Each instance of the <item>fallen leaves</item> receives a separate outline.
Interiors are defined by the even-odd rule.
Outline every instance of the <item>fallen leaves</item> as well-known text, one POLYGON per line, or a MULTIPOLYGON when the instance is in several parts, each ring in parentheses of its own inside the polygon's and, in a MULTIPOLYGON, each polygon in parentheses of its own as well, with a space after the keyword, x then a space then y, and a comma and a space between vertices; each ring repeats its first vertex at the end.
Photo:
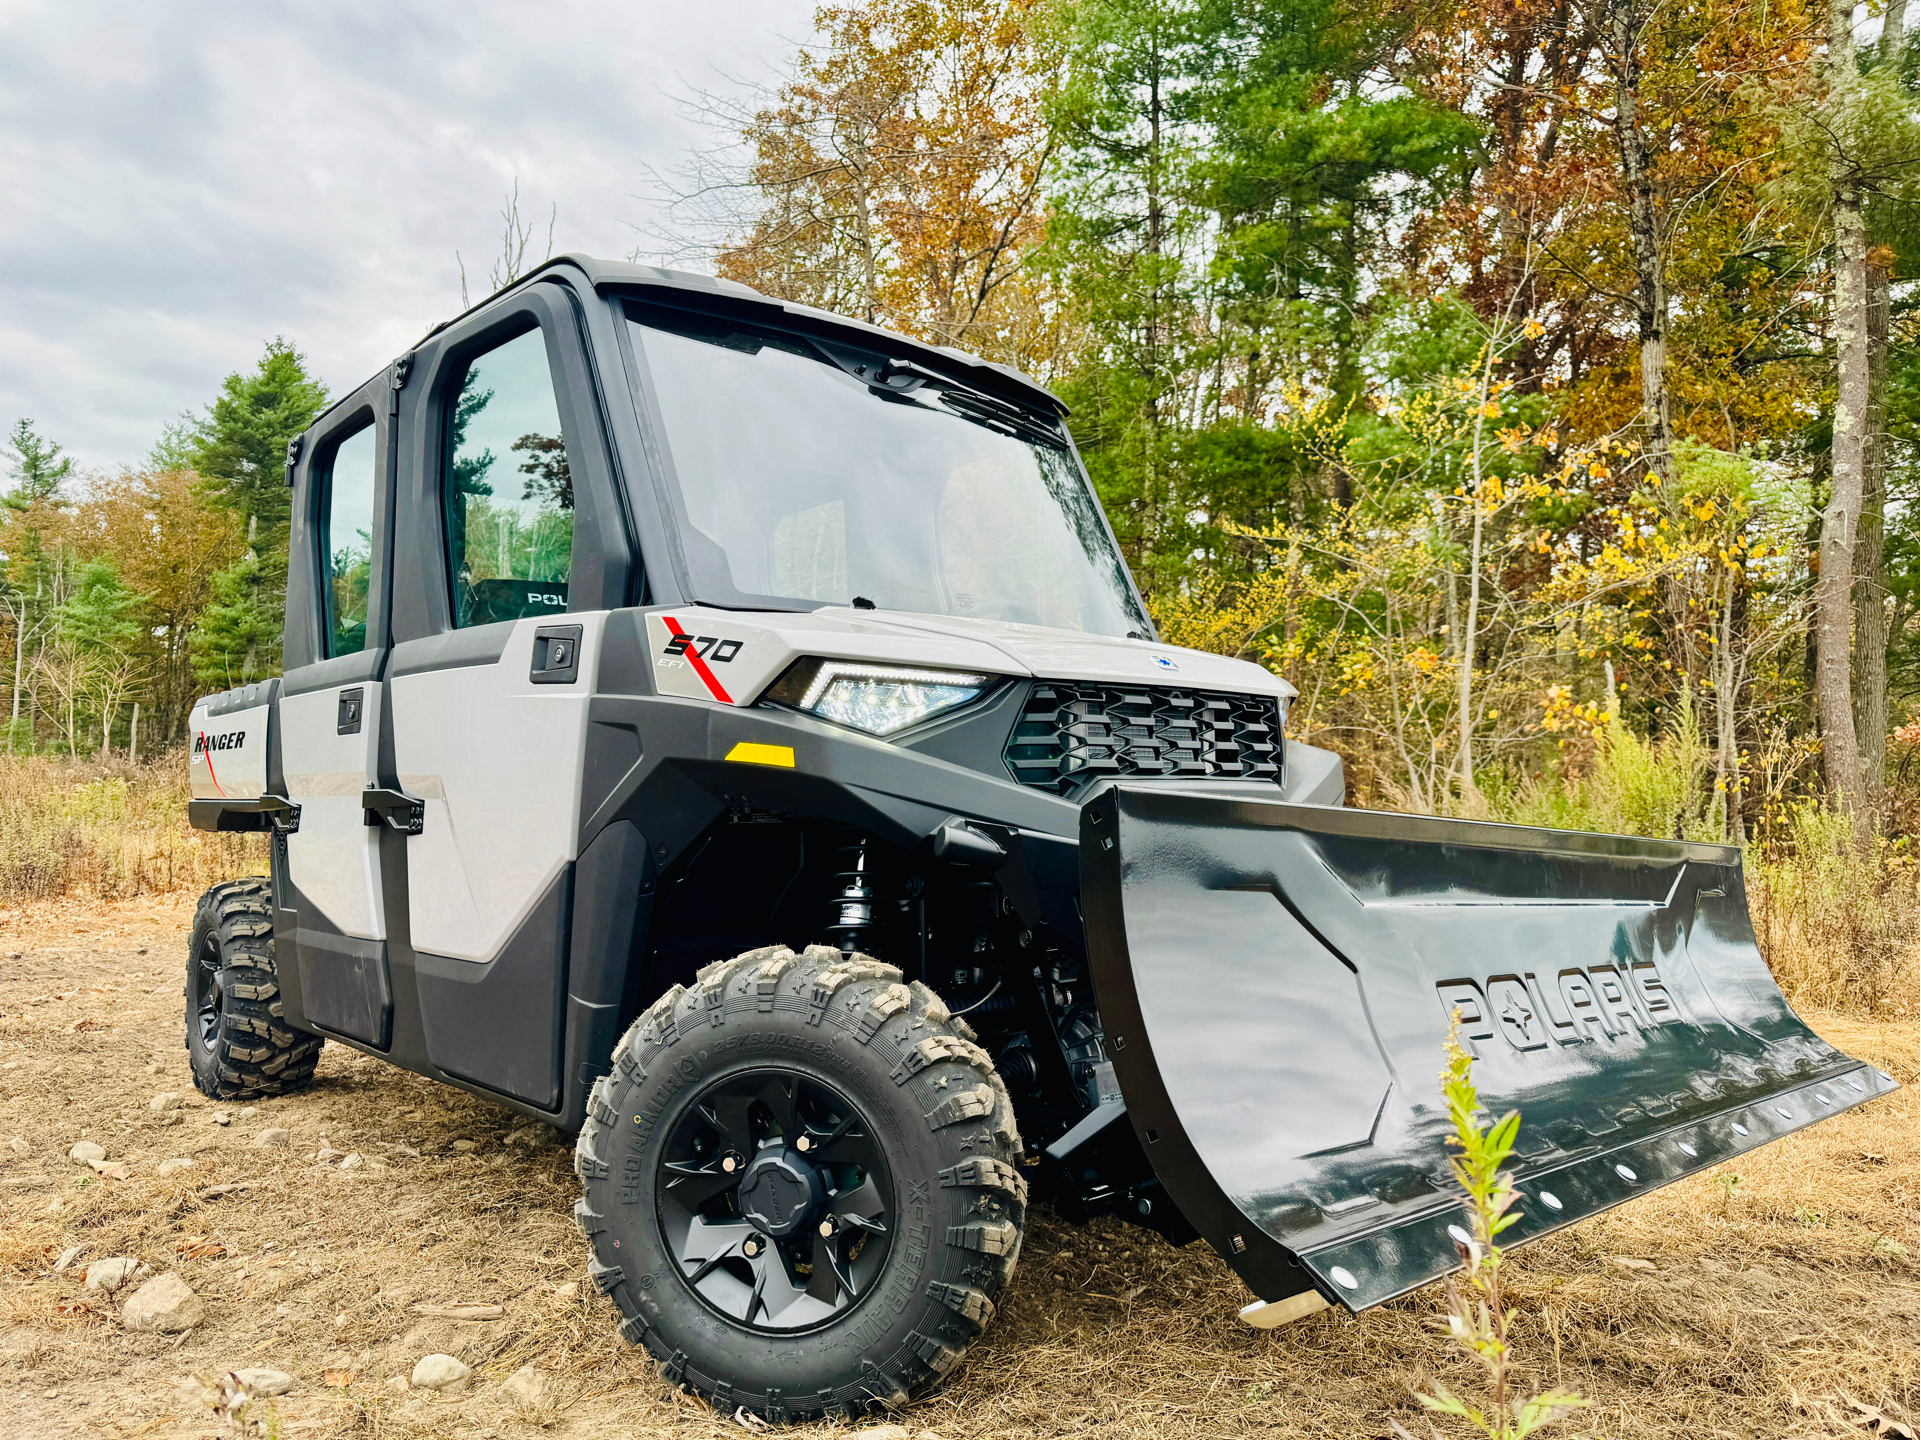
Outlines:
POLYGON ((1916 1431, 1913 1422, 1904 1419, 1889 1416, 1883 1408, 1867 1405, 1845 1391, 1840 1393, 1843 1400, 1855 1410, 1856 1414, 1848 1418, 1854 1425, 1865 1427, 1872 1437, 1887 1438, 1891 1441, 1915 1441, 1916 1431))

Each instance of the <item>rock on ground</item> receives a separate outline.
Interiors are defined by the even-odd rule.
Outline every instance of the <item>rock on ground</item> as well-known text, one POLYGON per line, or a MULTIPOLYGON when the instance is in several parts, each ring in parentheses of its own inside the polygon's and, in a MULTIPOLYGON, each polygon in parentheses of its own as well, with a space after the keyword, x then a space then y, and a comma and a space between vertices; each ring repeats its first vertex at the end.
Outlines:
POLYGON ((192 1169, 197 1163, 191 1158, 172 1158, 159 1163, 156 1169, 158 1175, 165 1176, 184 1170, 192 1169))
POLYGON ((547 1397, 547 1378, 534 1364, 523 1365, 500 1385, 502 1392, 523 1410, 534 1411, 542 1407, 547 1397))
POLYGON ((415 1388, 446 1392, 455 1392, 464 1389, 472 1373, 471 1368, 451 1355, 438 1353, 426 1356, 416 1363, 411 1373, 410 1384, 415 1388))
POLYGON ((201 1301, 182 1278, 171 1271, 148 1281, 129 1297, 122 1310, 122 1322, 129 1330, 171 1333, 187 1330, 204 1320, 205 1314, 201 1301))
POLYGON ((270 1147, 285 1148, 291 1145, 291 1133, 286 1128, 272 1127, 263 1130, 256 1134, 251 1143, 256 1147, 266 1148, 270 1147))
POLYGON ((250 1394, 256 1397, 272 1397, 284 1394, 294 1386, 294 1378, 287 1373, 269 1368, 245 1368, 235 1373, 250 1394))
POLYGON ((68 1152, 69 1159, 78 1162, 88 1164, 105 1160, 107 1155, 105 1148, 95 1142, 83 1140, 74 1144, 68 1152))
POLYGON ((148 1109, 158 1114, 177 1110, 184 1104, 181 1093, 168 1091, 155 1095, 148 1104, 148 1109))
POLYGON ((143 1279, 149 1271, 137 1258, 119 1256, 99 1259, 89 1265, 85 1273, 85 1286, 95 1290, 115 1290, 132 1281, 143 1279))

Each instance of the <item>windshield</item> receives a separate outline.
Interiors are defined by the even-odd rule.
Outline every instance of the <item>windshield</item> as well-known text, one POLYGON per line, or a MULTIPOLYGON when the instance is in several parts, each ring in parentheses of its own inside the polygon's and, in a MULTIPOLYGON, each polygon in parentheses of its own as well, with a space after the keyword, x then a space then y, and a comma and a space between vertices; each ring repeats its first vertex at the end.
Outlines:
POLYGON ((850 356, 843 367, 807 340, 734 328, 728 321, 636 305, 630 327, 656 391, 686 558, 699 599, 721 605, 792 609, 870 601, 876 608, 1023 623, 1114 636, 1151 633, 1097 504, 1065 442, 1052 440, 1048 424, 926 371, 893 372, 885 395, 849 370, 861 363, 878 379, 885 356, 850 356))

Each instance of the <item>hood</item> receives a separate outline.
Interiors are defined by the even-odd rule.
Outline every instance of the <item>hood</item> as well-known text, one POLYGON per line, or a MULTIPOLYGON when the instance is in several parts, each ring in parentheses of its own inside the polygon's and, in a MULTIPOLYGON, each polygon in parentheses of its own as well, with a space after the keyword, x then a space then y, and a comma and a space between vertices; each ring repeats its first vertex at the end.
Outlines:
POLYGON ((1288 682, 1253 663, 1179 647, 1005 622, 835 607, 796 613, 742 612, 695 605, 653 608, 645 613, 656 682, 661 693, 750 706, 795 659, 806 656, 944 668, 999 675, 1129 685, 1151 685, 1292 698, 1297 692, 1288 682))
POLYGON ((880 618, 899 632, 959 637, 983 641, 1019 664, 1027 675, 1055 679, 1183 686, 1248 694, 1272 694, 1291 699, 1297 692, 1291 684, 1254 663, 1210 653, 1141 640, 1103 636, 1016 623, 929 615, 864 612, 835 607, 814 614, 838 617, 880 618))

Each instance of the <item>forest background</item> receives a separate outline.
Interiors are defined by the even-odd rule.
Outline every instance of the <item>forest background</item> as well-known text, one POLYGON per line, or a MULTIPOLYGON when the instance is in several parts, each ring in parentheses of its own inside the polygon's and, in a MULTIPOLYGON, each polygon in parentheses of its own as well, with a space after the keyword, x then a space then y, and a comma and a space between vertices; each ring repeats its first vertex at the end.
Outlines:
MULTIPOLYGON (((1300 687, 1289 731, 1344 755, 1354 803, 1746 842, 1772 857, 1808 848, 1884 861, 1913 854, 1917 734, 1917 38, 1906 12, 1781 0, 1528 0, 1380 7, 1335 0, 877 0, 822 8, 784 78, 760 90, 689 94, 715 145, 654 179, 670 220, 653 248, 748 284, 1016 365, 1051 385, 1166 639, 1259 660, 1300 687)), ((278 338, 135 465, 85 476, 26 418, 12 426, 0 537, 0 634, 10 661, 9 750, 108 760, 177 746, 194 696, 276 673, 288 530, 284 448, 328 400, 294 344, 278 338)), ((538 259, 511 201, 496 286, 538 259)))

